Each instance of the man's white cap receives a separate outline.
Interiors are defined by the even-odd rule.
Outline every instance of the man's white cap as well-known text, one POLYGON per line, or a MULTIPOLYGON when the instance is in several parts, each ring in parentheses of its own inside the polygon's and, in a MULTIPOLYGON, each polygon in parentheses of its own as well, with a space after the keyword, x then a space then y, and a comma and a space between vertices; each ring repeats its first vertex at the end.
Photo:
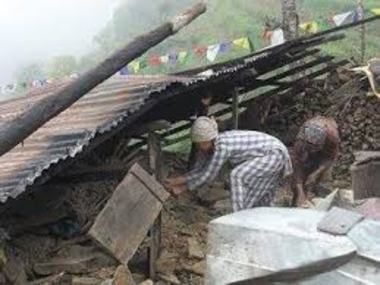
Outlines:
POLYGON ((196 143, 198 142, 202 142, 211 141, 217 138, 218 134, 218 127, 217 123, 213 118, 205 117, 199 117, 194 123, 191 129, 191 140, 196 143))

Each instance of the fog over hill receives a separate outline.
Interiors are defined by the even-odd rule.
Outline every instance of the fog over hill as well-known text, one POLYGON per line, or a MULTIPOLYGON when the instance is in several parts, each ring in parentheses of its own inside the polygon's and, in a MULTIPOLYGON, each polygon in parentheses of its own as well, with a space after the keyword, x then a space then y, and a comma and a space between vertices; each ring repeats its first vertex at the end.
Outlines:
POLYGON ((75 56, 84 54, 92 48, 93 42, 93 37, 103 28, 113 15, 115 9, 121 0, 18 0, 0 0, 0 62, 1 66, 0 73, 0 84, 8 83, 12 80, 12 76, 18 68, 31 62, 39 61, 43 61, 53 56, 61 54, 71 54, 75 56))

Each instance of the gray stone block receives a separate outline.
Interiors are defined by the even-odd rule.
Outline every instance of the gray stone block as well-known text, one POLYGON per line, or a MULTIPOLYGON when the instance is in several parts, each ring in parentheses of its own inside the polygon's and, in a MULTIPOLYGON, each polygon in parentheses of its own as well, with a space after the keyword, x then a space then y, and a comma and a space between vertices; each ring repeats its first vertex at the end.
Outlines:
MULTIPOLYGON (((207 264, 206 285, 220 285, 265 275, 280 270, 294 268, 312 262, 348 254, 356 251, 356 246, 346 237, 338 237, 317 231, 317 224, 326 213, 302 209, 257 208, 252 210, 242 211, 216 219, 210 223, 209 230, 207 264)), ((301 283, 305 284, 320 284, 318 283, 301 283)))

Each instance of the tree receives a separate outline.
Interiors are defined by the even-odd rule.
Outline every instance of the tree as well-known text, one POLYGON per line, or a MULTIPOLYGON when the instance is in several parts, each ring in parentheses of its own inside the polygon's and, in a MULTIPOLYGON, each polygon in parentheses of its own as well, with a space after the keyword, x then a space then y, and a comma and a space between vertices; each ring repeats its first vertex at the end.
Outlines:
POLYGON ((111 20, 103 30, 98 35, 94 37, 94 41, 100 48, 104 52, 109 53, 116 49, 136 36, 148 30, 174 15, 179 11, 193 3, 198 2, 195 0, 184 0, 180 1, 176 0, 139 0, 123 1, 115 12, 111 20))
POLYGON ((21 84, 32 82, 33 80, 40 79, 44 78, 44 74, 43 65, 40 63, 35 62, 24 66, 17 70, 15 74, 15 78, 18 83, 21 84))
POLYGON ((284 35, 286 40, 290 40, 295 39, 299 36, 299 18, 297 12, 296 0, 282 0, 282 5, 283 25, 284 35))
POLYGON ((77 61, 73 56, 69 55, 65 55, 61 56, 58 56, 53 58, 48 65, 47 72, 48 77, 53 78, 61 78, 72 74, 78 71, 78 65, 77 61))

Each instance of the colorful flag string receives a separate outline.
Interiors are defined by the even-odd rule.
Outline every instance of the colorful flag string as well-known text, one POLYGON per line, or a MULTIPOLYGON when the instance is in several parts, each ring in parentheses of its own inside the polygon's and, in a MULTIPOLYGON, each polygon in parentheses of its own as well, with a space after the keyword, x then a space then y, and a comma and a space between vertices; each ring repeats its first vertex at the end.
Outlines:
MULTIPOLYGON (((148 59, 139 59, 132 62, 119 71, 119 75, 125 75, 136 74, 149 65, 153 67, 158 67, 166 65, 175 66, 178 64, 186 65, 192 53, 199 58, 205 58, 210 62, 215 62, 220 55, 230 52, 233 47, 240 48, 250 52, 252 51, 252 46, 248 37, 242 37, 232 41, 228 41, 206 46, 197 47, 190 51, 169 52, 168 54, 162 55, 153 55, 148 59)), ((30 82, 25 82, 17 84, 7 84, 0 87, 0 94, 14 92, 20 89, 39 88, 54 82, 54 79, 37 79, 30 82)), ((336 26, 340 26, 356 22, 364 16, 359 14, 356 8, 351 11, 348 11, 334 15, 327 20, 326 22, 333 24, 336 26)), ((284 33, 280 27, 272 31, 266 30, 264 34, 264 40, 270 43, 270 46, 280 45, 285 42, 284 33)), ((307 33, 315 33, 319 31, 320 27, 320 21, 311 21, 309 22, 301 23, 299 27, 307 33)), ((364 11, 366 14, 380 15, 380 7, 378 8, 371 8, 364 11)), ((78 74, 74 74, 70 77, 78 77, 78 74)))

